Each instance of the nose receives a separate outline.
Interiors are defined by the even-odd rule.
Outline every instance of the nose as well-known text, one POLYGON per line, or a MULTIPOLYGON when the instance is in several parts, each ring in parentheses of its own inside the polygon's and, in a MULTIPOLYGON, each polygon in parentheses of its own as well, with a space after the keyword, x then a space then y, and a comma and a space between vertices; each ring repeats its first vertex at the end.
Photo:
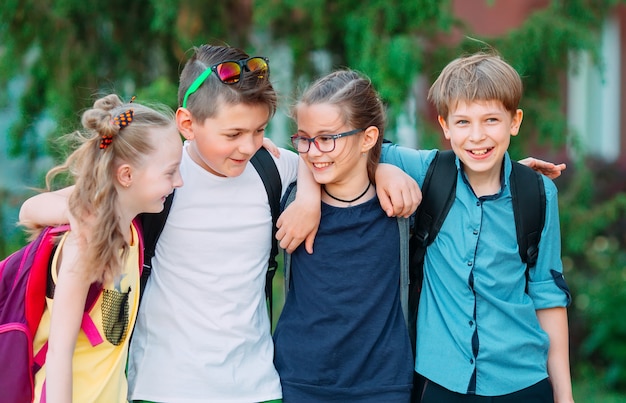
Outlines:
POLYGON ((240 141, 238 145, 238 150, 241 154, 250 156, 254 154, 262 146, 263 142, 263 136, 256 136, 252 134, 248 134, 241 136, 240 141))
POLYGON ((310 144, 309 149, 307 153, 307 155, 312 156, 318 156, 322 154, 323 154, 319 149, 314 141, 313 140, 310 144))
POLYGON ((469 138, 470 140, 475 142, 479 141, 485 137, 484 132, 484 130, 481 125, 472 125, 470 130, 470 134, 469 138))
POLYGON ((184 183, 179 169, 177 169, 173 179, 173 187, 176 188, 182 187, 184 183))

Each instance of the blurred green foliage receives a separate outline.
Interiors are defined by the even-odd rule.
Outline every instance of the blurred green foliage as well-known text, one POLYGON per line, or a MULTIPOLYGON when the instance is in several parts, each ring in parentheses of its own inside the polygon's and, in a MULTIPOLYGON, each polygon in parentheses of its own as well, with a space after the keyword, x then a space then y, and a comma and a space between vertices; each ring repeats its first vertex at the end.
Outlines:
MULTIPOLYGON (((525 114, 520 139, 512 141, 511 154, 515 159, 531 154, 550 159, 558 158, 569 137, 564 107, 564 78, 568 68, 576 68, 575 52, 587 51, 600 66, 599 41, 602 23, 615 6, 624 6, 626 0, 553 0, 547 8, 536 11, 520 26, 497 38, 482 38, 452 13, 452 0, 265 0, 247 1, 153 0, 90 2, 79 0, 5 0, 0 11, 0 85, 4 88, 17 77, 24 79, 24 87, 17 99, 8 99, 5 91, 0 91, 0 106, 17 101, 19 113, 8 133, 12 154, 33 161, 50 153, 58 159, 65 150, 42 146, 41 121, 49 119, 57 123, 43 135, 51 146, 59 135, 76 128, 79 114, 99 95, 115 91, 124 97, 161 101, 175 108, 178 75, 190 47, 204 43, 222 43, 264 54, 269 47, 286 44, 293 52, 294 82, 308 82, 322 73, 315 57, 322 51, 330 57, 331 68, 348 66, 369 75, 388 106, 390 128, 396 124, 396 117, 404 111, 419 116, 415 124, 423 148, 443 146, 431 112, 417 106, 406 106, 408 97, 423 98, 424 88, 418 85, 420 76, 428 86, 447 62, 463 53, 494 48, 523 75, 525 93, 522 104, 525 114), (451 40, 454 32, 463 35, 460 42, 451 40)), ((558 179, 565 270, 575 299, 570 311, 572 342, 572 363, 576 380, 593 371, 601 385, 626 391, 626 325, 618 311, 626 301, 626 238, 624 234, 626 202, 625 182, 599 180, 598 172, 623 172, 623 168, 588 160, 572 161, 563 178, 558 179)), ((29 185, 40 186, 41 173, 33 172, 29 185)), ((0 234, 0 250, 6 249, 7 240, 0 234)), ((4 201, 15 198, 2 189, 4 201)), ((504 0, 484 0, 490 5, 504 0)))

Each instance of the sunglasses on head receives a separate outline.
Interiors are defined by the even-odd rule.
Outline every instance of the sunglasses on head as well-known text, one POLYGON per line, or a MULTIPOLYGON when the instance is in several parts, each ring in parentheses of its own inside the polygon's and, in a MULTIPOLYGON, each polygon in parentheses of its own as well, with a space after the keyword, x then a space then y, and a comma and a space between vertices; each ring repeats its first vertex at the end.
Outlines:
POLYGON ((186 108, 188 97, 198 90, 198 89, 210 75, 213 71, 220 81, 225 84, 230 85, 235 84, 240 82, 245 71, 255 74, 260 79, 269 79, 269 59, 266 57, 256 56, 236 61, 225 61, 211 66, 204 71, 201 75, 197 77, 187 90, 183 99, 182 106, 186 108))

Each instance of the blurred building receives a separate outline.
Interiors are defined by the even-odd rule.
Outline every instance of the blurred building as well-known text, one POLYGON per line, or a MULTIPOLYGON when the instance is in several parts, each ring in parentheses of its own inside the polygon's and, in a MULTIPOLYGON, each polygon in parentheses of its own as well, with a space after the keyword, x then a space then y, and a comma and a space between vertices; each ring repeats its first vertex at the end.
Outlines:
MULTIPOLYGON (((565 108, 570 128, 581 145, 580 149, 588 155, 608 163, 614 163, 626 170, 626 6, 620 4, 606 19, 603 26, 600 52, 604 62, 603 71, 592 65, 589 55, 583 54, 571 55, 577 59, 576 67, 567 76, 567 93, 563 95, 566 102, 565 108)), ((482 36, 499 36, 512 29, 519 27, 530 14, 549 5, 550 0, 512 0, 488 2, 484 0, 453 0, 453 7, 455 15, 469 26, 471 30, 482 36)))

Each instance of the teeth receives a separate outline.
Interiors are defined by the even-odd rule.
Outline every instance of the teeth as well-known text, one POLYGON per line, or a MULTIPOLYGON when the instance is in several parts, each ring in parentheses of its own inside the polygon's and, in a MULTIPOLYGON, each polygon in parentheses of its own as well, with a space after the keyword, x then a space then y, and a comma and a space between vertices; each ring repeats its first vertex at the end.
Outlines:
POLYGON ((331 165, 331 163, 313 163, 313 166, 317 168, 323 168, 327 167, 331 165))
POLYGON ((483 155, 487 153, 488 151, 488 149, 484 149, 480 150, 472 150, 471 153, 477 155, 483 155))

